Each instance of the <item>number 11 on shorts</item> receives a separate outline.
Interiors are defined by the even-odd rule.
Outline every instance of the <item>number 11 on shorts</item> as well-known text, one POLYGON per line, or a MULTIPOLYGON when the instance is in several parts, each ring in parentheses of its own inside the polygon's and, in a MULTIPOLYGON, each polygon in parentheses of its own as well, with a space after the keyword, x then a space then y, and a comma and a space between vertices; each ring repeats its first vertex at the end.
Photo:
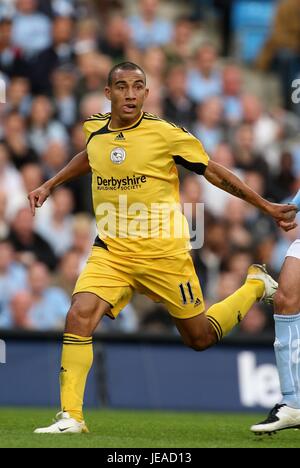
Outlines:
POLYGON ((190 304, 194 302, 194 296, 192 290, 192 288, 190 282, 188 282, 184 285, 182 282, 179 286, 180 291, 183 304, 185 305, 188 302, 187 297, 188 296, 190 300, 190 304))

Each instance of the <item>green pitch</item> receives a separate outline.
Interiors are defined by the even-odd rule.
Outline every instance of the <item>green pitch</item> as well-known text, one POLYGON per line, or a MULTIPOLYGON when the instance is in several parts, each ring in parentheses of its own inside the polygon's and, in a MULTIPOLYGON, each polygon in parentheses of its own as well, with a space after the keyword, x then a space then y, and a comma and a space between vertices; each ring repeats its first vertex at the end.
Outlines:
POLYGON ((288 430, 280 432, 273 436, 258 437, 251 434, 249 430, 250 425, 262 419, 262 415, 210 413, 193 413, 146 411, 119 411, 109 410, 89 411, 85 412, 86 421, 91 432, 90 434, 70 435, 32 435, 33 428, 49 425, 53 418, 55 411, 42 409, 12 409, 0 408, 0 447, 70 447, 143 448, 147 447, 154 448, 230 447, 260 447, 295 447, 300 448, 300 431, 294 430, 288 430))

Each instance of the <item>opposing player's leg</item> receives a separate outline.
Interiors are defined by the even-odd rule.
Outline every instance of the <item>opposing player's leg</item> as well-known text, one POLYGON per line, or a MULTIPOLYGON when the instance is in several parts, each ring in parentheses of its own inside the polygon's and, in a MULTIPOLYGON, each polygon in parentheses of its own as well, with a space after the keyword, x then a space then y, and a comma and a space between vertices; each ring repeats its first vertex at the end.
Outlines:
POLYGON ((86 380, 93 361, 92 335, 95 329, 105 314, 114 318, 131 298, 133 290, 122 272, 118 270, 117 266, 109 253, 100 248, 94 248, 92 254, 75 287, 72 304, 67 316, 63 344, 60 378, 61 390, 61 406, 62 410, 57 416, 57 421, 49 427, 37 429, 34 433, 76 433, 87 432, 83 417, 82 407, 86 380))
POLYGON ((291 247, 288 252, 280 274, 278 291, 275 295, 274 300, 275 339, 274 348, 282 395, 282 401, 273 408, 265 420, 251 427, 252 431, 259 434, 273 432, 284 429, 296 427, 300 426, 300 312, 300 241, 296 241, 291 247))

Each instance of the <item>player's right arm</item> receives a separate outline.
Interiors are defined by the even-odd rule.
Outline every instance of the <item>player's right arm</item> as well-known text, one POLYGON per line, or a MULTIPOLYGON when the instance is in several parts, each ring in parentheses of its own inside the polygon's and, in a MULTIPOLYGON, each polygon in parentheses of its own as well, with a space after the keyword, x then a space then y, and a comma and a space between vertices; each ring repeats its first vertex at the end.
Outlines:
POLYGON ((29 193, 28 197, 33 217, 34 216, 36 207, 41 207, 46 200, 49 196, 55 187, 74 179, 82 175, 89 173, 91 169, 89 163, 87 151, 85 150, 73 157, 70 162, 53 177, 36 189, 29 193))

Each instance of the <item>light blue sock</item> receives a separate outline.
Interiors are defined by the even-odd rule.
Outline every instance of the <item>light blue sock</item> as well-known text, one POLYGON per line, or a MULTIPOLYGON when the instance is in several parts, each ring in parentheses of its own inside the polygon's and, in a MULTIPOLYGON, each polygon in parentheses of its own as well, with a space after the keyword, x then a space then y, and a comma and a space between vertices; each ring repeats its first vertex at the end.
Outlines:
POLYGON ((274 314, 275 326, 275 337, 274 347, 281 390, 283 397, 282 403, 294 408, 300 408, 300 314, 294 315, 278 315, 274 314))

